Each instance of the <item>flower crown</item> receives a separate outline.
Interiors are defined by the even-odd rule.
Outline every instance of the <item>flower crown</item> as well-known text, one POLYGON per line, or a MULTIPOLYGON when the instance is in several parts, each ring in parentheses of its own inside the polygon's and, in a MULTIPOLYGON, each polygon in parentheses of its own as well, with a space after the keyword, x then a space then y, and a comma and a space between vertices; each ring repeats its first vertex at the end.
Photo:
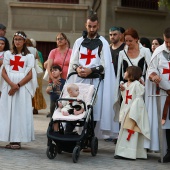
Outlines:
POLYGON ((18 35, 19 36, 20 36, 25 39, 26 39, 26 36, 25 36, 20 33, 15 33, 14 36, 18 35))

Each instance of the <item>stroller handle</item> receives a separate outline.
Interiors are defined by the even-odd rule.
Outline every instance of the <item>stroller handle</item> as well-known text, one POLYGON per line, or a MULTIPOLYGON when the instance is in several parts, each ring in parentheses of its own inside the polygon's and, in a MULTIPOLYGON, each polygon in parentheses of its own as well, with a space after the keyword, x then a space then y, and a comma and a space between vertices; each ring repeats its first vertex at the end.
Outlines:
MULTIPOLYGON (((91 76, 83 77, 80 78, 86 79, 99 78, 99 80, 100 82, 103 78, 104 80, 104 74, 96 73, 92 73, 92 74, 89 75, 91 76)), ((73 75, 77 74, 78 76, 78 73, 76 72, 72 72, 68 74, 67 79, 67 80, 73 75)), ((79 77, 80 77, 80 76, 79 75, 79 77)))

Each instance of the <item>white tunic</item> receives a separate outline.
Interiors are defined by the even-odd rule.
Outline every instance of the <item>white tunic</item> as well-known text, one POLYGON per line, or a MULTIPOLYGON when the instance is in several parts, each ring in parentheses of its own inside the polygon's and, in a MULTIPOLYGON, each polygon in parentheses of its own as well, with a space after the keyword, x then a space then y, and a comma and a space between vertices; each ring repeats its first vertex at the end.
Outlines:
POLYGON ((4 59, 3 66, 6 70, 7 74, 11 81, 17 84, 19 82, 26 76, 31 69, 32 69, 32 78, 29 82, 22 86, 20 88, 13 96, 9 96, 8 93, 11 88, 3 78, 1 77, 0 85, 0 89, 2 93, 1 95, 0 102, 0 141, 19 142, 29 142, 34 139, 33 113, 32 112, 32 98, 34 95, 37 86, 37 82, 36 73, 34 69, 34 62, 35 60, 33 55, 31 54, 25 55, 27 56, 22 56, 21 54, 13 55, 10 51, 6 51, 4 55, 4 59))
POLYGON ((119 133, 118 140, 116 145, 115 154, 116 155, 132 159, 141 158, 147 158, 146 149, 144 149, 144 138, 149 141, 150 137, 150 132, 148 115, 145 106, 143 99, 144 90, 144 86, 139 83, 138 81, 133 81, 127 88, 127 83, 124 84, 125 89, 122 93, 123 100, 122 103, 120 111, 121 128, 119 133), (128 134, 129 136, 128 129, 135 131, 134 134, 131 135, 130 140, 127 140, 128 134), (128 119, 129 119, 130 122, 124 121, 128 119))
MULTIPOLYGON (((155 151, 157 151, 160 149, 159 146, 159 135, 158 131, 159 127, 159 118, 161 118, 166 98, 166 92, 164 90, 170 89, 170 61, 169 61, 164 57, 163 52, 164 51, 170 54, 170 51, 166 48, 165 43, 164 43, 155 50, 152 56, 151 61, 149 65, 147 73, 146 88, 146 93, 145 97, 146 105, 148 112, 150 124, 151 132, 151 142, 145 141, 145 147, 155 151), (161 90, 160 91, 160 97, 155 97, 152 95, 156 95, 156 84, 152 82, 148 79, 149 75, 154 72, 162 78, 162 79, 159 85, 163 90, 161 90), (161 108, 157 108, 160 103, 161 108), (167 73, 163 71, 163 70, 167 70, 167 73), (158 112, 160 109, 161 113, 158 112)), ((162 127, 162 129, 170 129, 169 110, 166 121, 166 122, 162 127)), ((166 138, 164 135, 164 140, 163 138, 165 148, 164 149, 165 152, 167 146, 166 142, 166 138)))
MULTIPOLYGON (((99 122, 98 123, 98 127, 100 131, 104 134, 110 135, 113 133, 118 133, 119 129, 119 127, 118 122, 115 122, 114 119, 115 114, 113 109, 113 105, 114 101, 113 102, 114 93, 113 93, 115 86, 115 80, 116 82, 114 70, 111 59, 111 55, 109 46, 108 42, 104 39, 105 38, 101 36, 98 38, 102 41, 103 45, 100 55, 99 59, 98 52, 98 48, 94 49, 91 53, 91 57, 90 61, 80 56, 80 52, 85 55, 88 53, 87 48, 81 46, 81 44, 84 39, 83 37, 77 39, 73 47, 68 73, 74 72, 76 71, 72 69, 73 64, 81 65, 85 67, 91 68, 96 66, 103 65, 104 69, 104 81, 102 80, 100 84, 99 89, 97 93, 97 100, 94 106, 94 120, 99 122)), ((97 79, 83 79, 79 77, 75 78, 77 79, 71 81, 85 83, 89 84, 93 84, 96 88, 98 84, 99 80, 97 79)))
MULTIPOLYGON (((117 79, 115 87, 115 92, 114 101, 115 101, 114 105, 114 109, 116 113, 116 117, 118 118, 119 117, 118 113, 119 115, 120 105, 120 91, 119 86, 121 82, 120 82, 121 77, 124 77, 124 67, 127 68, 124 65, 123 61, 126 61, 128 65, 126 66, 132 66, 132 63, 134 66, 138 66, 139 65, 139 61, 142 59, 144 59, 146 63, 143 67, 142 74, 143 75, 147 74, 146 73, 146 68, 147 70, 146 66, 147 65, 148 67, 151 58, 151 54, 149 49, 144 47, 139 43, 139 53, 138 57, 134 58, 136 59, 131 59, 127 57, 125 53, 126 52, 127 54, 128 48, 127 44, 125 47, 125 51, 124 53, 124 50, 120 51, 119 56, 118 62, 118 66, 117 79)), ((144 77, 141 78, 144 79, 144 77)))

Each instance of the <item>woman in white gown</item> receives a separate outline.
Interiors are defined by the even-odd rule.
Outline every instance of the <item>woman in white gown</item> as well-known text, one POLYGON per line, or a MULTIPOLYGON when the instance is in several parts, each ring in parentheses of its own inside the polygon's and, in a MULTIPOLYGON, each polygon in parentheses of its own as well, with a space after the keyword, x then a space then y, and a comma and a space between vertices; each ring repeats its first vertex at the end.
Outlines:
POLYGON ((1 68, 0 87, 1 92, 2 92, 0 100, 0 109, 1 107, 0 116, 0 141, 11 142, 5 147, 12 149, 21 149, 21 142, 29 142, 34 140, 34 128, 33 124, 32 105, 32 97, 34 96, 37 85, 37 80, 36 73, 34 67, 34 61, 35 61, 34 57, 28 50, 25 44, 26 36, 24 32, 19 31, 14 34, 12 44, 13 46, 11 51, 5 51, 4 56, 3 64, 1 68))

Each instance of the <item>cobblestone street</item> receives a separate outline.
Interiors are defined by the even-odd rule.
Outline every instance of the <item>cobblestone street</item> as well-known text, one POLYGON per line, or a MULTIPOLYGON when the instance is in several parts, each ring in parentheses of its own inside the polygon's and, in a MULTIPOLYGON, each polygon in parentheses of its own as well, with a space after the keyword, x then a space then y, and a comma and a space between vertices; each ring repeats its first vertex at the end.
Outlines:
MULTIPOLYGON (((49 96, 44 93, 48 106, 48 108, 44 110, 40 110, 38 115, 34 115, 34 120, 35 134, 36 140, 32 142, 26 144, 22 143, 22 150, 13 150, 3 148, 7 143, 0 142, 0 170, 18 170, 22 169, 29 170, 39 170, 37 169, 46 170, 51 170, 55 169, 60 170, 69 170, 71 169, 76 170, 80 169, 83 170, 102 169, 136 170, 159 170, 161 169, 166 170, 170 170, 170 163, 162 164, 158 163, 159 153, 148 153, 148 159, 146 160, 138 159, 134 161, 124 160, 118 160, 114 159, 114 150, 115 146, 113 142, 106 142, 103 140, 99 140, 99 148, 98 153, 95 158, 91 156, 91 153, 87 153, 81 152, 79 159, 77 163, 73 163, 72 159, 72 155, 69 153, 64 153, 57 155, 55 159, 51 160, 47 158, 46 154, 47 142, 46 132, 50 118, 46 118, 47 113, 49 109, 49 96)), ((46 86, 46 84, 44 81, 44 91, 46 86)))

